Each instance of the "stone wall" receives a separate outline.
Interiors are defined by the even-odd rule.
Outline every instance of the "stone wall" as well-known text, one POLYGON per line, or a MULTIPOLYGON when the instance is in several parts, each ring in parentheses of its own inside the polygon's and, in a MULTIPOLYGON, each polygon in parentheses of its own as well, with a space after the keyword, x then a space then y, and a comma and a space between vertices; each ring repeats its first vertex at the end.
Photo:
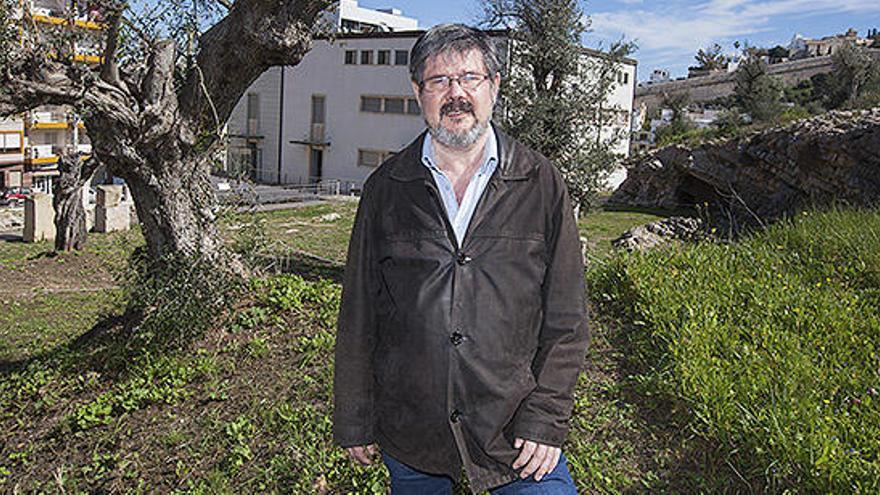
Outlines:
POLYGON ((777 218, 809 207, 842 204, 859 206, 880 204, 880 108, 855 112, 833 112, 797 122, 785 127, 758 132, 733 140, 712 141, 692 148, 676 145, 661 149, 627 163, 628 176, 608 201, 613 204, 674 209, 706 203, 722 209, 736 219, 743 222, 777 218))
MULTIPOLYGON (((712 75, 640 86, 636 88, 634 103, 634 109, 644 103, 649 113, 660 107, 667 96, 684 93, 688 94, 691 102, 698 103, 706 102, 733 94, 734 90, 733 73, 723 73, 712 75)), ((793 86, 817 74, 830 72, 832 68, 832 56, 821 56, 779 63, 768 66, 768 73, 777 77, 787 86, 793 86)), ((880 50, 870 50, 876 59, 880 61, 880 50)))

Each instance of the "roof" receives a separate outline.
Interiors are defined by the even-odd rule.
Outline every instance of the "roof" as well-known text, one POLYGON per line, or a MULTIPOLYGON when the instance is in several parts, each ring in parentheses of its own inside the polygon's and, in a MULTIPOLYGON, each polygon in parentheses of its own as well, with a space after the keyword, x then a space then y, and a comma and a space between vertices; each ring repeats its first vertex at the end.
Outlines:
MULTIPOLYGON (((422 35, 426 30, 421 29, 417 30, 406 30, 382 32, 342 33, 335 33, 332 35, 316 37, 316 39, 335 39, 339 40, 348 39, 382 39, 405 38, 416 38, 422 35)), ((594 49, 585 47, 581 47, 582 53, 601 58, 609 58, 609 53, 594 49)), ((492 37, 503 37, 508 35, 509 30, 503 29, 492 29, 484 31, 492 37)), ((638 63, 635 59, 627 57, 622 57, 619 62, 637 67, 638 63)))
MULTIPOLYGON (((585 47, 581 47, 581 52, 597 57, 606 59, 610 57, 608 53, 598 50, 585 47)), ((620 62, 628 65, 637 66, 638 62, 634 59, 627 57, 621 57, 620 62)))
MULTIPOLYGON (((335 33, 331 35, 317 37, 317 39, 370 39, 401 38, 417 38, 427 31, 419 28, 418 30, 406 30, 382 32, 345 33, 335 33)), ((484 31, 491 36, 504 36, 507 34, 506 30, 493 29, 484 31)))

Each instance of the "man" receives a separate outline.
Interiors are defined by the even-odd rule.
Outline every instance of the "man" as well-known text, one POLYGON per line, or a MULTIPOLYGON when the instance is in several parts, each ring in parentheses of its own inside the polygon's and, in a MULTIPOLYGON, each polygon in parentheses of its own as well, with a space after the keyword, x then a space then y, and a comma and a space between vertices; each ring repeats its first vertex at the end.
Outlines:
POLYGON ((362 464, 370 464, 379 449, 391 475, 392 493, 449 493, 463 466, 474 492, 490 489, 494 493, 576 493, 560 448, 566 436, 572 407, 571 395, 588 341, 579 237, 568 194, 557 170, 544 158, 489 124, 500 84, 500 62, 487 34, 462 25, 440 25, 422 34, 410 52, 411 81, 429 131, 380 166, 365 183, 349 247, 336 345, 334 439, 362 464))

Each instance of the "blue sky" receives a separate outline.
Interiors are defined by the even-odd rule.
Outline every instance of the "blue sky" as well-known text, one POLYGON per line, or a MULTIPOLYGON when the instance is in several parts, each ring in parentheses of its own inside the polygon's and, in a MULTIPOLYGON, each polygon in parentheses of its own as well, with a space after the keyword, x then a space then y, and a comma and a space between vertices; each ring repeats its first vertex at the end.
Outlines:
MULTIPOLYGON (((869 28, 880 28, 880 1, 876 0, 643 0, 597 0, 581 3, 582 10, 591 18, 591 32, 584 37, 583 43, 591 48, 605 46, 623 36, 638 43, 639 49, 633 56, 639 61, 639 80, 645 80, 654 68, 667 68, 675 76, 685 75, 697 49, 716 42, 733 54, 733 41, 741 40, 755 46, 787 45, 795 33, 814 38, 840 33, 853 26, 863 37, 869 28)), ((418 19, 422 28, 444 22, 474 23, 480 16, 482 9, 480 0, 360 0, 359 5, 369 8, 395 7, 401 9, 404 15, 418 19)))

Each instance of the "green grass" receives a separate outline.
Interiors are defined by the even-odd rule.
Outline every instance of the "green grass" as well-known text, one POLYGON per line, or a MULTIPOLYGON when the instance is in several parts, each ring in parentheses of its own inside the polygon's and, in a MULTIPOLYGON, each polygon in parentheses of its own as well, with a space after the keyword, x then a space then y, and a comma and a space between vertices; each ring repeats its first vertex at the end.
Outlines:
POLYGON ((21 359, 33 354, 47 351, 96 324, 104 315, 119 312, 123 306, 118 289, 104 291, 79 291, 55 293, 36 291, 25 296, 5 297, 1 300, 5 310, 0 313, 0 361, 9 361, 21 359))
POLYGON ((598 260, 603 259, 610 255, 612 251, 611 241, 615 239, 632 227, 660 220, 669 216, 674 212, 651 209, 604 207, 588 212, 580 219, 578 224, 581 236, 587 238, 587 252, 590 260, 598 260))
POLYGON ((834 212, 806 214, 735 244, 676 246, 643 254, 618 255, 591 273, 593 297, 630 322, 629 349, 633 361, 640 366, 644 391, 686 404, 694 431, 719 445, 725 459, 753 486, 762 491, 801 489, 810 492, 846 492, 875 493, 880 487, 880 400, 877 396, 880 374, 880 212, 834 212))
POLYGON ((356 201, 336 200, 284 210, 241 214, 235 216, 224 224, 224 234, 233 241, 251 248, 256 244, 260 251, 270 255, 277 255, 294 250, 310 253, 343 264, 346 258, 349 234, 352 227, 357 205, 356 201), (338 219, 332 220, 324 215, 339 215, 338 219))
MULTIPOLYGON (((664 217, 665 211, 607 209, 589 213, 578 224, 589 243, 593 340, 584 373, 576 388, 572 430, 565 448, 579 490, 588 493, 684 493, 813 491, 870 493, 877 484, 878 390, 880 307, 880 213, 813 213, 733 245, 674 246, 645 254, 613 253, 609 242, 630 227, 664 217)), ((138 493, 385 493, 388 485, 383 467, 357 468, 331 440, 332 370, 335 320, 341 294, 337 277, 283 275, 252 280, 239 307, 185 352, 159 354, 135 350, 116 318, 124 303, 119 289, 45 293, 28 287, 0 317, 0 413, 0 490, 44 491, 91 492, 98 490, 138 493)), ((261 232, 263 253, 280 255, 293 248, 343 263, 356 203, 330 202, 289 210, 239 215, 223 223, 225 235, 241 243, 242 233, 261 232), (338 212, 336 221, 321 217, 338 212)), ((36 270, 83 280, 112 271, 94 266, 104 255, 122 266, 139 239, 136 234, 93 236, 89 253, 46 257, 47 245, 0 244, 0 274, 36 270)))

